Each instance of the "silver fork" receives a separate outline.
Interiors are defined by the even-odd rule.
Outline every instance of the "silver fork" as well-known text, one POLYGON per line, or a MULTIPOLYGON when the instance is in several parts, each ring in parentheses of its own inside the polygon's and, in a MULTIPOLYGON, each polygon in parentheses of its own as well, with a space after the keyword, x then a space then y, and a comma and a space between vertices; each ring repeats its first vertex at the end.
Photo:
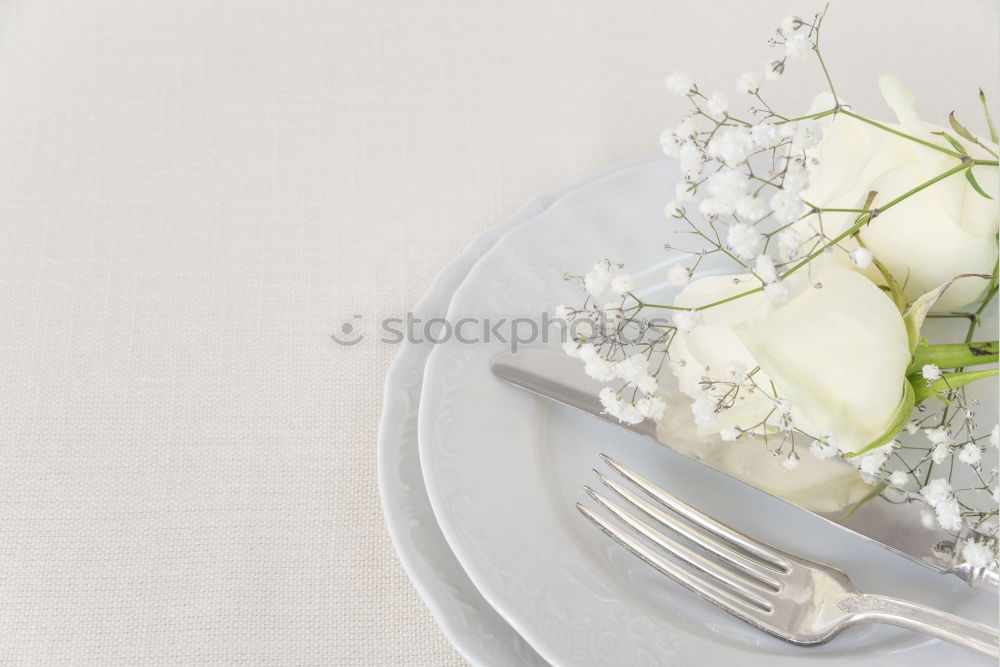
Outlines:
POLYGON ((865 622, 887 623, 921 632, 994 657, 1000 655, 1000 635, 998 629, 912 602, 859 592, 845 573, 833 567, 804 559, 749 537, 696 510, 623 465, 602 454, 603 461, 656 502, 674 512, 669 514, 632 490, 594 470, 602 483, 647 518, 642 519, 586 486, 585 492, 623 523, 678 560, 684 567, 624 529, 577 503, 578 510, 615 541, 666 576, 746 622, 781 639, 803 646, 825 643, 849 625, 865 622), (704 552, 695 551, 647 523, 648 518, 690 541, 704 552))

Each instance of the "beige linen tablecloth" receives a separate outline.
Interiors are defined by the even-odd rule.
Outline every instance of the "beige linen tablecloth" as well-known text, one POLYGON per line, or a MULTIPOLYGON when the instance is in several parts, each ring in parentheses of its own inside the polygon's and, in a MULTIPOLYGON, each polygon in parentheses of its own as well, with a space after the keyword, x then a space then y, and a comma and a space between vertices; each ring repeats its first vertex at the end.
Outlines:
MULTIPOLYGON (((674 67, 689 70, 710 88, 724 87, 768 58, 767 34, 787 12, 813 12, 822 2, 440 1, 430 2, 283 0, 13 0, 0 4, 0 664, 110 664, 461 665, 398 565, 383 527, 376 488, 375 441, 383 378, 396 348, 368 338, 355 347, 336 347, 328 337, 347 319, 364 329, 413 305, 436 273, 477 234, 504 219, 528 199, 626 159, 654 154, 660 129, 676 120, 683 106, 664 92, 661 78, 674 67)), ((845 100, 883 116, 873 76, 894 71, 918 91, 921 111, 940 122, 953 107, 978 129, 977 86, 998 102, 996 2, 835 1, 827 24, 827 57, 845 100)), ((793 73, 774 99, 807 101, 822 83, 812 65, 793 73)))

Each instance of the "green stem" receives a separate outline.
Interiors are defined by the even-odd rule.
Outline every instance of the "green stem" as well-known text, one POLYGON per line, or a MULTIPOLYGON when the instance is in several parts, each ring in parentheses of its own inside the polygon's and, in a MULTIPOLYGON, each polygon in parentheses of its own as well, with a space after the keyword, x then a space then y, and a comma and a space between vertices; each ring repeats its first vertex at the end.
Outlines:
POLYGON ((779 125, 802 120, 808 120, 813 119, 817 120, 837 113, 841 109, 835 108, 816 113, 793 118, 785 119, 773 124, 779 125))
POLYGON ((817 40, 815 50, 816 55, 820 64, 825 77, 830 88, 831 94, 833 95, 835 103, 839 105, 839 100, 837 96, 833 82, 821 53, 820 53, 818 41, 818 33, 817 35, 817 40))
MULTIPOLYGON (((859 216, 855 224, 781 275, 782 280, 788 277, 825 252, 826 248, 833 246, 852 235, 877 215, 891 208, 907 198, 921 191, 950 176, 970 168, 976 161, 961 162, 955 167, 944 172, 892 200, 883 206, 878 207, 859 216)), ((668 305, 654 304, 646 304, 647 307, 680 310, 703 310, 721 305, 763 291, 763 286, 750 290, 691 309, 668 305)))
POLYGON ((790 269, 781 276, 783 279, 792 274, 825 252, 826 248, 836 244, 852 235, 859 230, 873 218, 896 205, 907 198, 946 178, 971 167, 971 163, 962 163, 944 172, 935 177, 924 182, 907 192, 897 197, 886 204, 859 216, 855 224, 790 269))
POLYGON ((932 364, 942 368, 960 368, 998 362, 1000 347, 1000 341, 985 341, 984 342, 924 345, 918 346, 914 353, 912 362, 906 371, 907 375, 920 372, 924 365, 932 364))
POLYGON ((919 375, 911 376, 910 380, 915 396, 915 405, 919 405, 923 401, 933 396, 956 389, 979 380, 997 376, 1000 369, 995 368, 986 370, 946 373, 938 380, 928 383, 919 375))
POLYGON ((855 113, 846 109, 841 109, 841 113, 871 125, 888 132, 915 142, 938 151, 942 152, 957 158, 962 158, 961 154, 955 151, 948 149, 936 144, 899 131, 855 113))

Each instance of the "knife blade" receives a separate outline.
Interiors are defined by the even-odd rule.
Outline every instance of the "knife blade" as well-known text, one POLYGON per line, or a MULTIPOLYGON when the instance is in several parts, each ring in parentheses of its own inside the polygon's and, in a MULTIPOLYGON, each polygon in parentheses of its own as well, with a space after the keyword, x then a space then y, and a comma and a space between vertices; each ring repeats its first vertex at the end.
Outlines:
MULTIPOLYGON (((927 527, 921 520, 921 511, 928 507, 918 494, 902 491, 892 496, 881 494, 850 511, 823 512, 813 511, 757 488, 758 490, 820 517, 840 527, 877 543, 885 548, 939 572, 957 576, 972 586, 996 593, 1000 592, 1000 579, 996 571, 984 568, 973 568, 966 563, 956 564, 958 547, 954 538, 938 527, 927 527)), ((499 354, 491 363, 493 373, 502 380, 543 397, 571 407, 666 446, 679 455, 690 456, 687 452, 677 450, 658 436, 656 424, 650 418, 633 425, 622 423, 604 411, 597 396, 602 386, 585 374, 579 361, 553 350, 528 348, 499 354)), ((728 472, 700 459, 695 459, 731 477, 728 472)))

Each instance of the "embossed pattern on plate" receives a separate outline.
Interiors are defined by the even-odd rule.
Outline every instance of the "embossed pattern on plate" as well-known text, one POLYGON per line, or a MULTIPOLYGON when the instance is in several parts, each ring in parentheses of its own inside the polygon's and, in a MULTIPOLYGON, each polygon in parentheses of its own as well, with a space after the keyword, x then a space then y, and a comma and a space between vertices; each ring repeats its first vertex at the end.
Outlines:
MULTIPOLYGON (((492 608, 474 587, 449 548, 431 510, 420 468, 417 447, 417 411, 426 360, 430 352, 430 345, 416 345, 404 341, 388 372, 378 439, 378 468, 381 501, 389 533, 404 568, 445 634, 463 656, 477 667, 541 666, 546 664, 492 608)), ((477 237, 463 253, 439 274, 427 293, 414 308, 415 315, 424 319, 445 315, 452 295, 477 260, 506 233, 542 212, 566 193, 580 188, 606 175, 637 164, 627 163, 609 169, 563 191, 538 198, 522 208, 509 220, 477 237)))
MULTIPOLYGON (((995 621, 995 597, 970 593, 960 580, 949 581, 791 507, 613 427, 508 386, 492 376, 488 363, 504 344, 475 345, 443 344, 432 350, 425 374, 418 422, 421 464, 434 512, 453 551, 481 593, 541 655, 553 664, 570 666, 699 664, 796 665, 805 657, 820 658, 828 665, 908 666, 933 662, 975 664, 976 657, 950 646, 890 627, 853 628, 828 645, 804 650, 753 630, 667 581, 592 529, 574 508, 601 450, 643 471, 653 481, 723 521, 810 558, 838 564, 864 590, 917 600, 982 621, 995 621)), ((664 242, 679 243, 675 226, 661 215, 677 175, 672 165, 661 161, 618 172, 571 194, 499 241, 477 264, 456 293, 449 308, 449 318, 538 316, 561 302, 576 303, 581 297, 563 278, 564 272, 582 273, 601 256, 645 269, 636 277, 639 291, 649 295, 661 289, 665 268, 678 258, 662 251, 664 242)))

